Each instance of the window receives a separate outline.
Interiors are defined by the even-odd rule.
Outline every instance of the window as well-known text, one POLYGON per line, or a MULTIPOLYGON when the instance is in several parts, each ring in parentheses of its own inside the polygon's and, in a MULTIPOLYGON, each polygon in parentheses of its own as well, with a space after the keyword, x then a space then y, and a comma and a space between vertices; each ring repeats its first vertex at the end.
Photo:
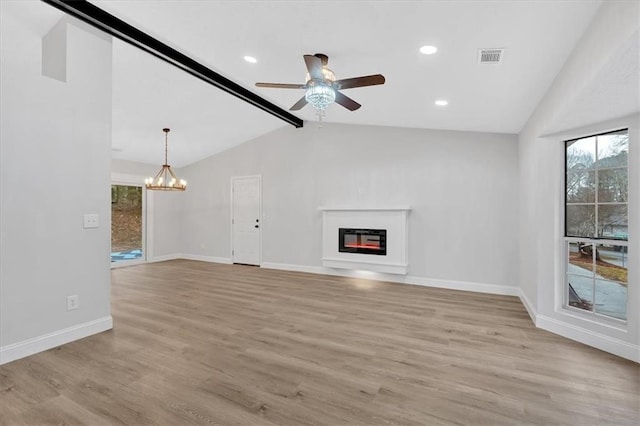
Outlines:
POLYGON ((566 272, 565 306, 626 321, 627 303, 628 232, 628 130, 618 131, 566 141, 565 152, 565 220, 566 272))

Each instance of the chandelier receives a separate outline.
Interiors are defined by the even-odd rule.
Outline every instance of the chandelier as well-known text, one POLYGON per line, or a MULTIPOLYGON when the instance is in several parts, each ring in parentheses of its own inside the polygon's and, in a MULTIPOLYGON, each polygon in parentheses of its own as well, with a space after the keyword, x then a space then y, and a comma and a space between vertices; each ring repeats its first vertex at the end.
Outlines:
POLYGON ((150 190, 179 191, 184 191, 186 188, 186 181, 182 179, 178 179, 168 163, 167 158, 168 134, 170 130, 169 128, 164 128, 162 132, 165 132, 165 160, 159 172, 152 178, 150 177, 145 180, 145 187, 150 190))

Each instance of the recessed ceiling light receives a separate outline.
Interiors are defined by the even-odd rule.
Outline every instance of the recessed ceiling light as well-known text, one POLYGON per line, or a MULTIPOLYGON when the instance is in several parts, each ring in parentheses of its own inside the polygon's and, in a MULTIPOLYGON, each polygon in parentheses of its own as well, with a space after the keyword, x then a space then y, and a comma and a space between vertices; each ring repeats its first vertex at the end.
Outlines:
POLYGON ((428 55, 436 53, 438 49, 434 46, 426 45, 424 46, 423 46, 418 50, 423 54, 424 54, 428 55))
POLYGON ((244 56, 244 59, 246 62, 254 64, 257 63, 257 59, 255 57, 249 56, 244 56))
POLYGON ((448 101, 446 100, 440 99, 435 101, 435 105, 440 106, 446 106, 448 105, 448 101))

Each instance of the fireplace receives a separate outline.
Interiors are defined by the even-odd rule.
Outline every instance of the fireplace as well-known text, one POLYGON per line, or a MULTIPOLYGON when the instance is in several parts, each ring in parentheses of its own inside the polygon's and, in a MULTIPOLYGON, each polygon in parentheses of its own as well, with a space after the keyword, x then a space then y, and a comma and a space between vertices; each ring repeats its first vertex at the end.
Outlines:
POLYGON ((345 253, 356 253, 376 255, 386 256, 387 252, 386 241, 386 229, 342 228, 338 228, 338 251, 345 253))
POLYGON ((357 208, 349 207, 320 207, 323 216, 322 235, 322 263, 324 267, 407 275, 408 269, 408 218, 411 207, 399 206, 386 207, 357 208))

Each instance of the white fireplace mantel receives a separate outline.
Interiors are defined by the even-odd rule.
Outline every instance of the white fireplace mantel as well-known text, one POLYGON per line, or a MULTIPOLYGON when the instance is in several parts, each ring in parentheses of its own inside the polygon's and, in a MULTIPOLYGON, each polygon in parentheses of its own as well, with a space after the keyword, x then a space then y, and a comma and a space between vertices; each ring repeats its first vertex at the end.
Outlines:
POLYGON ((411 209, 409 206, 395 206, 391 207, 373 207, 369 208, 357 207, 319 207, 323 215, 323 239, 322 262, 325 267, 361 270, 398 274, 406 274, 408 269, 408 215, 411 209), (387 230, 386 241, 386 256, 358 253, 347 253, 339 251, 339 228, 360 228, 383 229, 387 230))

